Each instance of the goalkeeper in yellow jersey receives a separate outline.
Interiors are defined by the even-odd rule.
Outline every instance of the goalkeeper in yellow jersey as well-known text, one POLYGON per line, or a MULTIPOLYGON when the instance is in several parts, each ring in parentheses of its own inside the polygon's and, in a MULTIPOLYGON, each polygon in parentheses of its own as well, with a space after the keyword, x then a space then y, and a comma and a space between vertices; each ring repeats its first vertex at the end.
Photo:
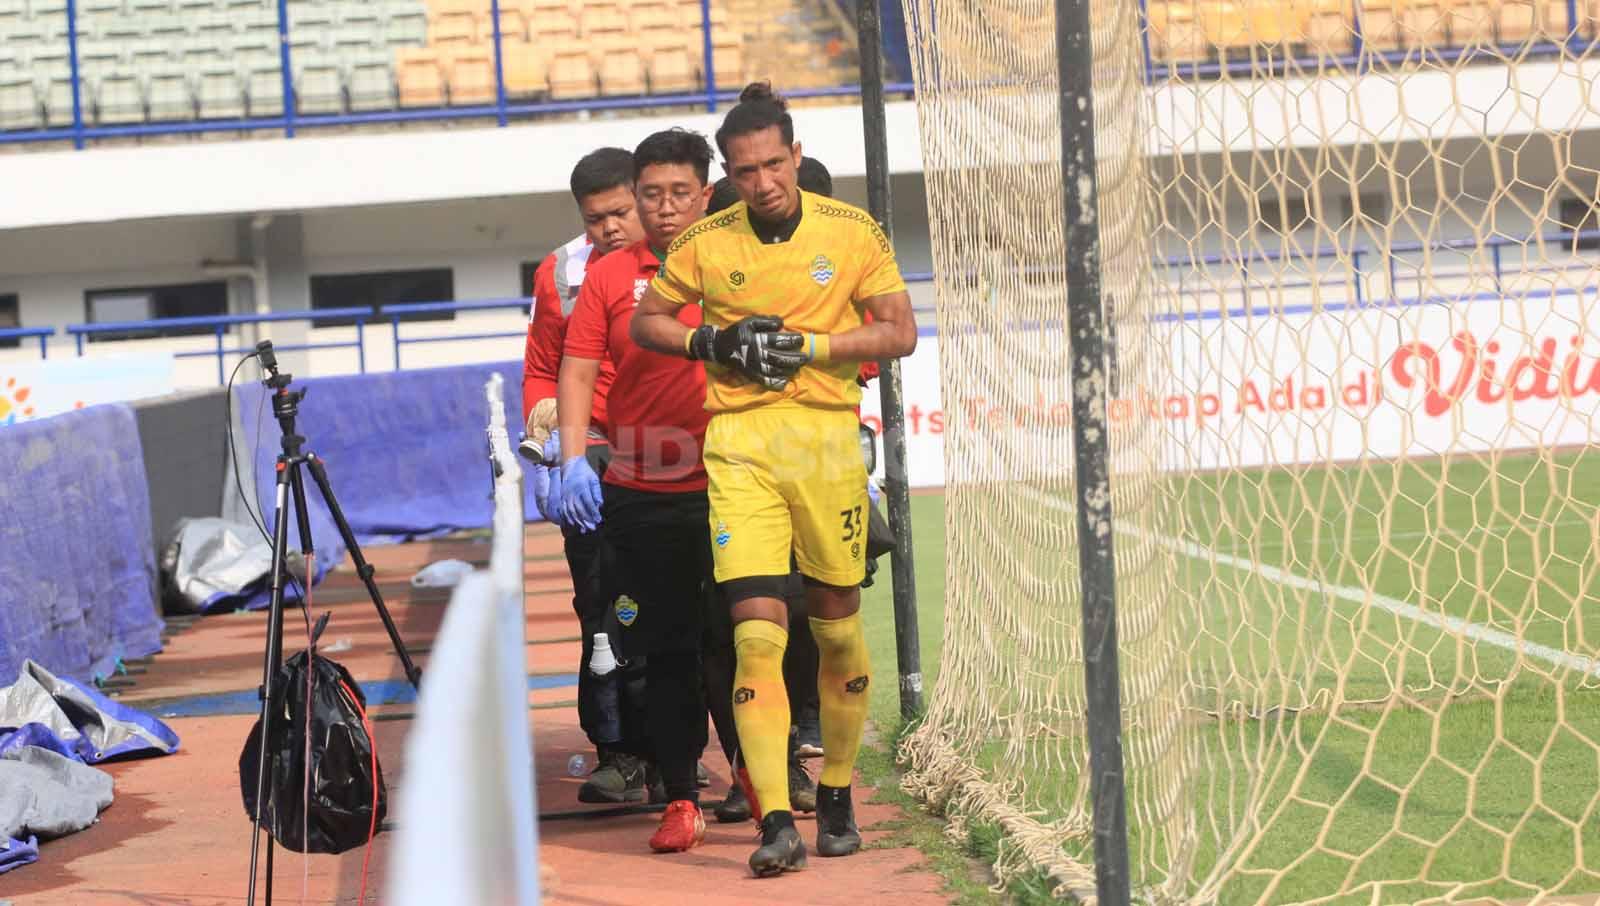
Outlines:
POLYGON ((737 662, 733 707, 743 759, 735 771, 761 824, 761 845, 748 860, 755 875, 770 876, 805 866, 806 849, 795 828, 788 798, 787 765, 790 713, 782 670, 788 616, 783 587, 793 558, 806 582, 810 624, 819 650, 818 677, 824 761, 817 789, 818 854, 844 856, 860 849, 849 788, 868 706, 869 663, 859 612, 866 543, 867 479, 858 441, 859 362, 908 356, 918 339, 909 298, 889 242, 870 216, 855 207, 798 190, 797 173, 802 156, 785 103, 763 82, 747 87, 715 136, 741 202, 688 228, 670 247, 664 264, 641 299, 629 331, 642 347, 706 361, 709 419, 703 453, 709 485, 709 524, 716 579, 732 608, 737 662), (675 317, 680 305, 702 304, 705 323, 692 330, 675 317))

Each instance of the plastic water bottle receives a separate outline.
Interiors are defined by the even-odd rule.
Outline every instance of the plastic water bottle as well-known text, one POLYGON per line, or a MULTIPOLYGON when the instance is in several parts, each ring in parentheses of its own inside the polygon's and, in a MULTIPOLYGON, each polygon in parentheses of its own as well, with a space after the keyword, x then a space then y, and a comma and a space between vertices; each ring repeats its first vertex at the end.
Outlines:
POLYGON ((620 711, 617 675, 617 662, 610 646, 608 635, 602 632, 594 635, 593 649, 588 668, 594 680, 594 696, 598 711, 599 722, 595 729, 596 741, 603 744, 613 744, 621 741, 620 711))
POLYGON ((587 761, 584 753, 573 754, 569 760, 567 766, 567 771, 570 777, 582 777, 586 775, 587 771, 587 761))

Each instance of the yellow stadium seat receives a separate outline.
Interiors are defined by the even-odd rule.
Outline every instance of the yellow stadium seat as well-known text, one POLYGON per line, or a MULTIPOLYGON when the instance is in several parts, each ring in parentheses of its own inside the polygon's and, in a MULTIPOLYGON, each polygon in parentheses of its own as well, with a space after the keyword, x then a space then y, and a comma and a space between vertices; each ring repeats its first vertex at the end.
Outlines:
POLYGON ((477 43, 477 21, 473 14, 462 11, 454 11, 439 14, 430 21, 429 30, 429 43, 436 46, 441 46, 457 44, 466 45, 477 43))
POLYGON ((583 48, 564 47, 555 52, 550 62, 549 79, 552 98, 563 99, 592 97, 596 92, 596 81, 589 51, 583 48))
POLYGON ((612 46, 604 51, 598 67, 601 93, 609 96, 636 95, 642 94, 646 91, 645 70, 638 48, 631 46, 612 46))
POLYGON ((1249 36, 1249 26, 1242 10, 1233 3, 1206 3, 1198 8, 1198 17, 1207 44, 1221 52, 1231 49, 1248 47, 1251 43, 1249 36))
POLYGON ((1483 0, 1451 0, 1444 8, 1445 22, 1449 43, 1453 46, 1474 46, 1492 44, 1494 40, 1494 18, 1489 4, 1483 0))
POLYGON ((1541 31, 1545 39, 1558 42, 1564 41, 1573 33, 1574 26, 1583 31, 1586 8, 1586 3, 1580 0, 1575 5, 1576 22, 1572 22, 1566 3, 1562 0, 1545 0, 1541 7, 1542 14, 1541 31))
POLYGON ((649 84, 651 92, 660 94, 690 92, 699 87, 697 62, 702 56, 697 47, 692 49, 679 35, 663 33, 656 37, 647 45, 649 53, 649 84))
POLYGON ((1179 63, 1197 62, 1206 58, 1207 48, 1204 34, 1196 20, 1194 7, 1187 3, 1174 2, 1150 7, 1151 54, 1157 62, 1179 63))
POLYGON ((1437 48, 1448 44, 1447 24, 1449 15, 1438 3, 1421 0, 1407 0, 1400 8, 1400 19, 1402 43, 1409 48, 1437 48))
MULTIPOLYGON (((502 6, 499 11, 501 41, 525 41, 528 36, 528 27, 521 10, 502 6)), ((481 42, 492 43, 494 36, 493 17, 487 12, 477 18, 477 33, 481 42)))
POLYGON ((585 38, 603 35, 625 34, 630 31, 630 23, 628 17, 617 7, 608 5, 591 8, 586 6, 580 19, 580 24, 585 38))
POLYGON ((1350 19, 1348 3, 1338 0, 1319 0, 1305 9, 1304 40, 1313 56, 1335 57, 1348 54, 1352 51, 1354 32, 1350 19))
POLYGON ((1535 36, 1538 30, 1536 26, 1536 6, 1529 0, 1504 0, 1498 4, 1497 16, 1497 34, 1499 42, 1509 44, 1518 44, 1526 41, 1535 36))
POLYGON ((742 43, 735 40, 725 40, 713 45, 713 66, 719 85, 727 87, 745 84, 745 59, 742 43))
POLYGON ((1362 43, 1364 48, 1378 52, 1398 49, 1400 45, 1400 17, 1398 11, 1390 4, 1389 0, 1362 0, 1359 23, 1362 43))
POLYGON ((401 105, 410 107, 439 106, 445 102, 443 77, 440 69, 438 52, 430 48, 398 48, 397 53, 397 86, 401 105))
POLYGON ((656 28, 680 28, 679 17, 675 8, 665 2, 642 2, 634 4, 630 12, 632 29, 640 32, 656 28))
POLYGON ((548 89, 548 69, 544 53, 538 46, 525 42, 502 45, 502 65, 508 95, 519 98, 544 94, 548 89))
POLYGON ((535 16, 530 20, 530 39, 536 42, 573 42, 577 40, 579 32, 578 19, 569 11, 537 11, 535 16))
POLYGON ((492 103, 496 96, 493 58, 491 49, 479 47, 461 51, 453 54, 447 68, 448 101, 453 105, 463 105, 492 103))

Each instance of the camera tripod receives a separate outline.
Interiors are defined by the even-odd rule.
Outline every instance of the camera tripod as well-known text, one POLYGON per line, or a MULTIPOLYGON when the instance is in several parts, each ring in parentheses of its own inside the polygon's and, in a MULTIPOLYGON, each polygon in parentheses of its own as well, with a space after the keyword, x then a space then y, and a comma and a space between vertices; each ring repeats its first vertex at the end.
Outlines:
MULTIPOLYGON (((299 404, 307 391, 289 391, 292 375, 280 372, 270 339, 258 342, 255 353, 266 376, 263 382, 272 394, 273 413, 281 429, 281 453, 277 456, 268 627, 261 696, 261 742, 256 776, 249 889, 246 903, 252 906, 255 902, 262 816, 268 804, 267 772, 272 730, 280 722, 275 712, 281 707, 277 676, 282 661, 285 582, 289 576, 287 561, 288 527, 287 505, 292 495, 303 561, 307 565, 306 585, 310 586, 315 556, 302 468, 308 469, 327 507, 403 667, 406 678, 415 690, 420 684, 421 672, 411 659, 374 578, 375 570, 366 560, 329 483, 323 463, 314 453, 302 450, 307 440, 295 430, 299 404)), ((265 904, 272 903, 273 840, 269 832, 266 848, 265 904)))

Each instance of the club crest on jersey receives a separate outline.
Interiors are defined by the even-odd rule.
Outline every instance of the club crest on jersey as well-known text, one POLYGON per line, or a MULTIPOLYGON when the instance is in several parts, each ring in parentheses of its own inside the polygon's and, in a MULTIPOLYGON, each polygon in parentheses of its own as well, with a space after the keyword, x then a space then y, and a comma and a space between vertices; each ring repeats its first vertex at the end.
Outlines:
POLYGON ((744 283, 746 278, 743 272, 738 270, 733 270, 729 276, 729 281, 732 286, 736 288, 741 287, 744 283))
POLYGON ((833 263, 827 256, 819 254, 814 259, 811 265, 810 274, 813 280, 821 286, 826 286, 833 278, 835 274, 835 268, 833 263))
POLYGON ((725 547, 731 539, 731 535, 727 529, 725 523, 719 522, 716 529, 715 538, 715 543, 720 547, 725 547))
POLYGON ((614 607, 618 622, 625 627, 631 627, 639 615, 638 604, 625 594, 616 599, 614 607))
POLYGON ((635 281, 633 296, 635 305, 637 305, 646 291, 649 285, 649 279, 643 278, 636 278, 635 281))

